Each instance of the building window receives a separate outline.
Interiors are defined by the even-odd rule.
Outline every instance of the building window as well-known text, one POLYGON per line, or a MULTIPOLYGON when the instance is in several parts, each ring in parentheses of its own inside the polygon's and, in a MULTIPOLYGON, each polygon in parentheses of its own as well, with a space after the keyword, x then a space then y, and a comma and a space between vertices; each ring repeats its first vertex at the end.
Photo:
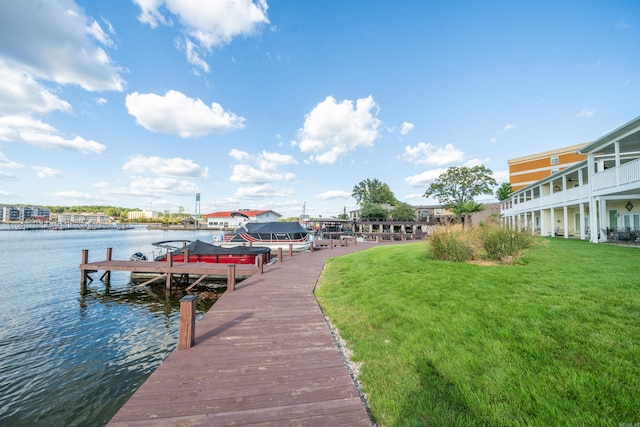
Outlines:
POLYGON ((558 165, 559 163, 559 158, 558 156, 554 156, 550 158, 550 164, 553 165, 558 165))
POLYGON ((559 168, 555 168, 551 169, 551 174, 554 175, 552 174, 557 174, 559 172, 559 168))

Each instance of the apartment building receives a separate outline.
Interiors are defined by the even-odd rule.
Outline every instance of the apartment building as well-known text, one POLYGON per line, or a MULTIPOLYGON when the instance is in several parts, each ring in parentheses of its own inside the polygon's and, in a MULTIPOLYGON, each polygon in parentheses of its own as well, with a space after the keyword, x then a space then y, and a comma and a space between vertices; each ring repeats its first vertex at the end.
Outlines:
MULTIPOLYGON (((517 188, 508 200, 501 203, 501 215, 505 224, 521 227, 528 227, 544 236, 574 237, 589 240, 594 243, 612 240, 636 242, 640 240, 640 116, 592 142, 578 148, 577 154, 585 159, 563 168, 526 186, 517 188)), ((548 152, 536 155, 540 157, 548 156, 548 152)))
POLYGON ((508 160, 509 172, 509 180, 513 190, 515 191, 532 184, 544 178, 559 172, 580 162, 585 160, 586 156, 578 151, 587 144, 579 144, 571 146, 543 152, 508 160))

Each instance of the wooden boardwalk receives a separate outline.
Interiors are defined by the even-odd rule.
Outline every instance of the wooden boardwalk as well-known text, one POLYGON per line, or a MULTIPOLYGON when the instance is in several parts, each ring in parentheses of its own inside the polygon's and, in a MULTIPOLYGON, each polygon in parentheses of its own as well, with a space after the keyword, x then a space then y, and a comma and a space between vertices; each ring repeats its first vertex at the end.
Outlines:
POLYGON ((372 426, 371 421, 314 296, 313 291, 327 258, 371 247, 372 243, 359 243, 285 257, 283 262, 269 266, 262 275, 255 275, 237 284, 234 292, 226 292, 196 325, 195 346, 188 350, 174 350, 111 420, 108 426, 225 426, 229 425, 274 426, 372 426))

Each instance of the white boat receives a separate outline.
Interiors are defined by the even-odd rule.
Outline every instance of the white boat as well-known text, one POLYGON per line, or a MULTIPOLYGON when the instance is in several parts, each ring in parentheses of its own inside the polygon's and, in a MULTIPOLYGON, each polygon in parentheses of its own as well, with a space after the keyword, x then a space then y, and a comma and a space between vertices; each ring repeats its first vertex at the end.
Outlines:
POLYGON ((224 247, 245 246, 261 246, 268 247, 274 250, 281 248, 288 251, 291 244, 293 251, 301 252, 309 250, 311 242, 310 237, 310 233, 299 222, 266 222, 262 223, 254 222, 247 222, 233 232, 224 233, 224 241, 219 244, 224 247))

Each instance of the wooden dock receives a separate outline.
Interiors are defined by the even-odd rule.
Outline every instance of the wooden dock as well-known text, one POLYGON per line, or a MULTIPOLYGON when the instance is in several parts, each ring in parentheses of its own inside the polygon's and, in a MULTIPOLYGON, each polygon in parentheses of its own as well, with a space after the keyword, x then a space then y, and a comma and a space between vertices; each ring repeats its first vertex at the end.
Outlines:
POLYGON ((157 274, 157 277, 138 285, 141 286, 161 279, 165 279, 167 290, 171 287, 172 283, 180 284, 182 278, 186 277, 188 282, 189 276, 198 276, 197 283, 207 278, 223 278, 229 280, 243 279, 263 272, 263 266, 261 262, 257 265, 235 264, 220 264, 200 262, 185 262, 173 263, 170 253, 166 262, 111 260, 111 248, 107 248, 106 260, 88 262, 88 251, 83 251, 80 267, 81 277, 81 290, 85 292, 87 281, 94 280, 89 274, 104 271, 101 279, 109 280, 111 271, 129 271, 133 273, 144 273, 157 274))
POLYGON ((191 426, 196 425, 219 426, 233 425, 272 426, 372 426, 371 421, 313 292, 327 258, 371 247, 372 243, 360 243, 297 254, 271 266, 261 275, 255 275, 237 284, 234 292, 226 292, 195 326, 195 346, 187 350, 174 350, 111 420, 108 426, 191 426))

